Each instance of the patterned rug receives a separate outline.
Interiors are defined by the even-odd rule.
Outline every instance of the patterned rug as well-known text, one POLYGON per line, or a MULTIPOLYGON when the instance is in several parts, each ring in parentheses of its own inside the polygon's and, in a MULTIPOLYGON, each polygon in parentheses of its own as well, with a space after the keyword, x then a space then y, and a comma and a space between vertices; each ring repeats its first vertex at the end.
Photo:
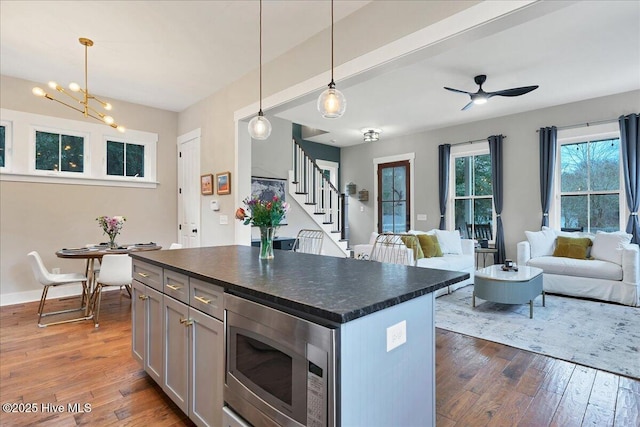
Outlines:
POLYGON ((610 372, 640 379, 640 308, 554 295, 546 295, 546 307, 542 307, 542 298, 538 297, 534 302, 534 318, 529 319, 529 305, 509 305, 489 302, 476 298, 476 308, 472 307, 472 286, 468 286, 436 299, 436 327, 518 348, 610 372))

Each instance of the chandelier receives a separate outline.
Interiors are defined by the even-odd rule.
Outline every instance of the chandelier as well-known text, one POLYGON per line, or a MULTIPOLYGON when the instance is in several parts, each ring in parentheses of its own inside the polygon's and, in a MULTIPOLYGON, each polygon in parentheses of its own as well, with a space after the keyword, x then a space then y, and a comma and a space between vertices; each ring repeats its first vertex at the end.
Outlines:
POLYGON ((125 128, 115 122, 113 117, 96 110, 89 102, 90 100, 94 101, 107 111, 111 111, 112 107, 110 103, 100 100, 89 92, 87 82, 87 53, 88 47, 93 46, 93 41, 86 38, 79 38, 79 43, 85 47, 85 87, 83 88, 78 84, 74 82, 69 84, 69 89, 73 92, 82 92, 82 97, 76 96, 63 88, 54 81, 49 81, 48 87, 66 95, 77 102, 79 106, 70 105, 66 102, 55 98, 39 87, 34 87, 32 91, 34 95, 42 97, 60 103, 81 113, 86 117, 90 117, 103 122, 121 132, 125 132, 125 128))
POLYGON ((251 119, 248 125, 248 130, 251 137, 257 140, 264 140, 268 138, 272 131, 272 127, 268 119, 264 115, 262 108, 262 0, 260 0, 259 25, 259 100, 259 110, 258 115, 251 119))
POLYGON ((335 87, 334 76, 334 5, 333 0, 331 0, 331 80, 326 90, 321 93, 317 101, 317 108, 324 118, 338 118, 342 116, 346 109, 346 99, 342 93, 335 87))

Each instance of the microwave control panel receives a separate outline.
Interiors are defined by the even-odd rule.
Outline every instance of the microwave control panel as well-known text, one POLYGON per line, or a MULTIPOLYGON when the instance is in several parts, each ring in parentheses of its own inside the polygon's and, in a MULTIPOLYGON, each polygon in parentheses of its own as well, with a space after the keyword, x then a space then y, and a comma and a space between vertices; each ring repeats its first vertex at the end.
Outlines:
POLYGON ((322 427, 326 426, 326 385, 322 368, 310 361, 308 361, 307 384, 307 427, 322 427))

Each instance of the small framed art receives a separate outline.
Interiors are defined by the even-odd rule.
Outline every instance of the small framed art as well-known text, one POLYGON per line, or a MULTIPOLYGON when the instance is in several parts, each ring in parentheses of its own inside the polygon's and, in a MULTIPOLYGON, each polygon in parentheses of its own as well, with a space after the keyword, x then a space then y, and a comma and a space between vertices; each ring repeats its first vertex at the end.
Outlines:
POLYGON ((213 181, 213 174, 204 174, 206 175, 201 175, 201 194, 204 195, 210 195, 214 194, 213 181))
POLYGON ((226 195, 231 194, 231 181, 230 172, 224 172, 222 173, 216 174, 216 183, 217 193, 220 195, 226 195))

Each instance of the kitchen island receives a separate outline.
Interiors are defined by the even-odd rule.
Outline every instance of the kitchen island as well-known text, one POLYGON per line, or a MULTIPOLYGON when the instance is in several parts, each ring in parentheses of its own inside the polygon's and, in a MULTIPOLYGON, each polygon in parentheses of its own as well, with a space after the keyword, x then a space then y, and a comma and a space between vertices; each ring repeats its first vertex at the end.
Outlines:
MULTIPOLYGON (((336 383, 335 401, 330 403, 329 426, 422 426, 435 425, 435 368, 434 291, 468 278, 469 274, 356 260, 278 251, 274 260, 258 260, 258 248, 243 246, 223 246, 132 254, 134 265, 161 269, 164 273, 159 276, 163 281, 176 275, 187 278, 201 288, 205 285, 312 322, 336 331, 336 383)), ((224 373, 217 372, 219 380, 224 382, 224 373)), ((173 299, 172 293, 165 293, 164 299, 173 299)), ((189 323, 190 315, 180 320, 189 323)), ((170 285, 170 292, 180 286, 170 285)))

